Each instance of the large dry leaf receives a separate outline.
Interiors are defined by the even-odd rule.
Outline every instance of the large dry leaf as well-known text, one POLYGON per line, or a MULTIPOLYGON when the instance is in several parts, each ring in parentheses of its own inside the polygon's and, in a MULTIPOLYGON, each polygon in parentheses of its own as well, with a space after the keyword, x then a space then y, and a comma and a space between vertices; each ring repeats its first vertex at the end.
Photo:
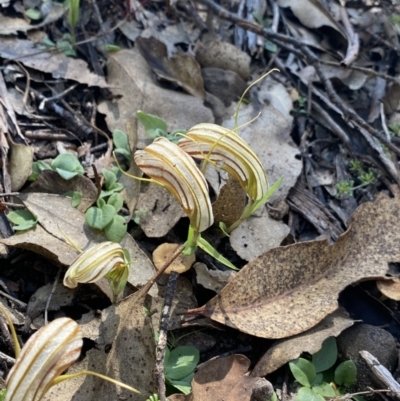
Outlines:
POLYGON ((15 143, 11 142, 10 144, 11 154, 9 166, 9 170, 11 181, 11 185, 12 191, 18 191, 25 183, 27 179, 32 173, 32 167, 34 151, 33 147, 15 143))
POLYGON ((39 48, 31 41, 14 38, 3 38, 0 42, 0 57, 7 59, 17 59, 26 66, 44 72, 51 73, 54 78, 59 78, 70 79, 89 86, 109 87, 103 78, 89 71, 87 63, 82 60, 69 57, 62 53, 44 51, 39 48))
MULTIPOLYGON (((110 56, 108 64, 108 83, 113 86, 112 92, 115 97, 121 97, 116 101, 107 101, 99 104, 99 112, 106 114, 106 121, 110 130, 118 129, 125 130, 126 123, 130 118, 135 117, 138 110, 159 116, 167 121, 170 131, 177 129, 187 129, 198 123, 214 121, 211 111, 204 106, 201 99, 182 93, 162 88, 155 83, 152 77, 152 72, 137 49, 122 50, 110 56)), ((138 148, 142 148, 151 143, 152 139, 147 136, 141 124, 138 125, 138 148)))
POLYGON ((154 37, 147 38, 139 37, 135 42, 141 54, 145 59, 152 70, 161 78, 176 83, 192 95, 204 99, 205 94, 201 70, 199 65, 193 56, 177 52, 170 56, 168 54, 167 47, 164 42, 154 37))
POLYGON ((164 188, 159 185, 152 183, 148 185, 142 185, 142 192, 140 193, 137 205, 137 209, 140 214, 140 226, 148 238, 159 238, 164 236, 173 228, 180 218, 186 216, 176 198, 164 188))
POLYGON ((388 262, 400 262, 400 249, 398 245, 400 238, 400 201, 398 197, 392 199, 381 193, 374 203, 365 203, 358 208, 350 220, 350 227, 332 246, 326 241, 311 241, 273 249, 247 264, 224 289, 221 293, 201 308, 194 311, 221 323, 253 335, 266 338, 283 338, 306 331, 318 323, 330 313, 337 309, 337 299, 340 292, 347 286, 357 281, 383 277, 388 269, 388 262))
POLYGON ((304 25, 310 28, 319 28, 323 26, 328 26, 334 29, 343 35, 343 37, 347 37, 346 36, 342 28, 335 20, 329 12, 325 7, 320 0, 278 0, 278 5, 281 7, 290 7, 293 13, 300 21, 304 25))
POLYGON ((298 358, 302 353, 307 352, 310 354, 314 354, 321 349, 323 342, 329 337, 333 336, 337 337, 341 332, 354 324, 354 320, 350 319, 347 313, 344 309, 341 308, 329 315, 313 328, 293 337, 279 341, 270 348, 262 357, 258 362, 252 371, 251 376, 256 377, 263 377, 273 372, 291 360, 298 358))
POLYGON ((83 361, 73 366, 69 371, 74 372, 87 369, 101 373, 130 385, 140 390, 141 394, 134 394, 124 389, 118 388, 113 384, 92 376, 86 376, 66 381, 52 388, 44 398, 44 401, 56 400, 63 401, 105 401, 127 399, 132 399, 140 401, 144 401, 152 394, 157 392, 154 374, 155 358, 155 345, 152 328, 149 319, 145 314, 143 309, 144 301, 141 295, 137 293, 125 299, 117 305, 113 305, 102 312, 102 321, 100 329, 103 340, 102 346, 98 345, 93 349, 89 351, 83 361))

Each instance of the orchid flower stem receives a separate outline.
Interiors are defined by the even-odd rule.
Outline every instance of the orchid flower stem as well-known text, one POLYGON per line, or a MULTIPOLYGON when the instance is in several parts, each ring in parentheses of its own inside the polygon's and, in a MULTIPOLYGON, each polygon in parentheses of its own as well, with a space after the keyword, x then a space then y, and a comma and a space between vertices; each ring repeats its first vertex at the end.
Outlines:
POLYGON ((16 357, 17 359, 21 351, 21 348, 18 339, 15 329, 14 325, 8 312, 4 307, 0 305, 0 311, 4 316, 10 329, 11 335, 13 339, 14 343, 15 358, 16 357))
POLYGON ((84 370, 76 373, 63 375, 59 376, 55 379, 53 380, 52 385, 55 385, 66 380, 72 379, 83 375, 90 375, 98 377, 106 381, 108 381, 119 386, 136 393, 141 394, 139 393, 141 392, 136 389, 117 380, 111 378, 107 376, 91 371, 84 370))
POLYGON ((189 226, 188 235, 187 241, 185 243, 185 247, 182 253, 187 256, 192 254, 196 251, 198 240, 200 233, 196 231, 191 227, 193 226, 189 226))

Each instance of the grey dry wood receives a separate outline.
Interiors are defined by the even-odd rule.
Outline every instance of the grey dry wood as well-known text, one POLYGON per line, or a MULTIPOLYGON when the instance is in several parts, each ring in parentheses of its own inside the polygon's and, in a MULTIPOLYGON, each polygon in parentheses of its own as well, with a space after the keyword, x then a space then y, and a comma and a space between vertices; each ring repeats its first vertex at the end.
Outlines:
POLYGON ((377 358, 367 351, 360 351, 360 354, 366 362, 371 369, 377 380, 394 393, 397 398, 400 398, 400 384, 395 380, 390 372, 387 368, 380 364, 379 360, 377 358))

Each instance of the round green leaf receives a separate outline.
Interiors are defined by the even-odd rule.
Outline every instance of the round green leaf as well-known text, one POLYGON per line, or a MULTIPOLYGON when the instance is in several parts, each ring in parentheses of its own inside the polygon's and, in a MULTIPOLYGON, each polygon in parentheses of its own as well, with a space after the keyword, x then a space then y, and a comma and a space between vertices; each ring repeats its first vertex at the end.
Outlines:
POLYGON ((107 202, 107 204, 113 206, 116 212, 118 213, 121 209, 123 205, 123 201, 124 202, 122 197, 119 193, 115 193, 111 195, 107 202))
POLYGON ((156 116, 151 114, 147 114, 139 110, 137 111, 137 115, 140 121, 144 127, 147 134, 150 138, 155 138, 159 136, 166 136, 167 132, 167 123, 162 119, 156 116))
POLYGON ((92 207, 87 210, 85 214, 85 220, 87 224, 91 227, 99 230, 103 230, 107 225, 111 223, 116 213, 114 207, 110 205, 104 205, 101 209, 97 207, 92 207))
MULTIPOLYGON (((115 215, 112 220, 104 229, 105 234, 109 241, 117 242, 117 243, 121 242, 125 235, 127 231, 127 224, 125 224, 125 220, 122 216, 118 215, 115 215)), ((108 206, 112 207, 113 206, 107 205, 108 206)))
POLYGON ((111 188, 115 182, 116 184, 117 178, 116 176, 112 171, 104 169, 102 171, 103 176, 105 180, 105 186, 107 190, 111 189, 111 188))
POLYGON ((38 220, 37 216, 33 215, 29 210, 25 209, 26 210, 19 210, 8 213, 7 217, 9 221, 13 224, 13 228, 15 231, 19 231, 26 230, 33 228, 36 224, 38 220))
POLYGON ((77 158, 73 155, 69 153, 59 154, 52 162, 51 167, 55 170, 61 175, 60 171, 65 171, 71 173, 75 173, 73 176, 84 173, 84 169, 77 158))
POLYGON ((306 387, 311 387, 311 385, 314 381, 316 376, 315 368, 313 364, 309 361, 303 358, 299 358, 288 363, 291 371, 297 382, 306 387))
POLYGON ((127 134, 121 130, 117 129, 113 131, 113 141, 116 148, 123 149, 128 151, 130 149, 129 147, 129 143, 127 134))
POLYGON ((179 346, 171 351, 166 365, 165 366, 165 377, 170 380, 174 380, 179 381, 185 378, 193 372, 199 361, 199 351, 197 348, 190 346, 179 346))
POLYGON ((312 356, 312 362, 314 365, 316 372, 322 372, 332 367, 336 363, 337 357, 337 352, 336 337, 329 337, 323 342, 322 347, 319 351, 312 356))
POLYGON ((357 369, 353 361, 352 360, 348 360, 343 362, 336 368, 335 373, 335 375, 334 382, 340 386, 349 386, 355 383, 357 376, 357 369))
POLYGON ((316 393, 310 388, 306 387, 301 387, 303 388, 300 388, 296 396, 295 401, 325 401, 323 397, 320 395, 316 393))

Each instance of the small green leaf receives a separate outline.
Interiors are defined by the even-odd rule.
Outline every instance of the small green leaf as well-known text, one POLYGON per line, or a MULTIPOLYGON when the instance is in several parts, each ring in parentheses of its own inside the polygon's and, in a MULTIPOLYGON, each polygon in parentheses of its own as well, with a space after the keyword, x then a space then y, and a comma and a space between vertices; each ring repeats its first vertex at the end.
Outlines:
POLYGON ((48 164, 42 161, 36 161, 38 162, 33 162, 32 167, 32 172, 28 179, 28 180, 32 181, 36 180, 42 171, 47 170, 52 170, 51 166, 48 164))
POLYGON ((322 396, 323 397, 335 397, 336 395, 335 391, 329 383, 323 382, 317 386, 313 386, 312 388, 313 392, 322 396))
POLYGON ((107 202, 109 205, 113 206, 117 214, 122 208, 123 204, 124 201, 122 197, 119 193, 113 193, 109 198, 107 202))
POLYGON ((183 393, 183 394, 188 395, 192 391, 191 382, 193 378, 194 374, 194 372, 193 372, 186 377, 180 380, 174 380, 166 378, 166 382, 168 383, 183 393))
POLYGON ((303 358, 299 358, 290 362, 289 361, 289 366, 292 373, 297 382, 298 382, 303 386, 307 387, 311 387, 311 385, 314 381, 316 376, 315 368, 313 364, 309 361, 303 358))
POLYGON ((62 178, 68 180, 72 178, 77 175, 81 175, 84 173, 84 169, 77 158, 73 155, 69 153, 59 154, 52 162, 51 165, 52 169, 57 171, 62 178))
POLYGON ((102 172, 105 182, 105 186, 107 190, 111 189, 112 186, 116 183, 117 179, 116 175, 111 171, 109 170, 103 169, 102 172))
POLYGON ((323 397, 320 395, 316 393, 310 388, 307 387, 303 387, 299 389, 295 399, 295 401, 325 401, 323 397))
POLYGON ((336 368, 335 373, 335 375, 334 382, 340 386, 349 386, 355 383, 357 376, 357 369, 353 361, 352 360, 348 360, 343 362, 336 368))
POLYGON ((276 53, 278 48, 277 45, 272 42, 268 40, 265 40, 265 45, 264 45, 266 50, 272 53, 276 53))
POLYGON ((33 228, 36 224, 38 220, 37 216, 36 216, 29 211, 30 210, 24 209, 26 210, 19 210, 8 213, 7 217, 9 221, 13 224, 13 228, 15 231, 19 231, 26 230, 33 228))
POLYGON ((109 240, 117 243, 121 242, 125 235, 127 231, 127 225, 125 222, 125 218, 119 215, 115 215, 112 220, 104 229, 105 234, 108 239, 109 240))
POLYGON ((311 387, 318 386, 323 380, 323 374, 321 373, 317 373, 314 380, 311 385, 313 386, 311 387))
POLYGON ((4 400, 6 396, 6 389, 2 389, 1 391, 0 389, 0 401, 4 401, 4 400))
POLYGON ((147 134, 150 138, 155 138, 159 136, 166 136, 168 131, 167 130, 167 123, 162 119, 156 116, 151 114, 147 114, 139 110, 137 111, 137 115, 140 121, 144 127, 147 134))
POLYGON ((91 227, 99 230, 103 230, 108 225, 112 222, 114 217, 116 213, 114 207, 110 205, 105 205, 101 208, 97 207, 91 207, 86 211, 85 216, 85 220, 87 224, 91 227))
POLYGON ((71 203, 72 207, 76 208, 80 203, 82 199, 82 193, 77 191, 69 191, 64 194, 64 195, 72 198, 71 203))
POLYGON ((198 247, 205 251, 215 259, 226 266, 234 270, 240 270, 235 266, 227 259, 223 256, 210 244, 203 238, 200 235, 197 241, 197 243, 198 247))
POLYGON ((113 142, 116 148, 120 148, 122 149, 129 150, 129 142, 127 134, 121 130, 117 129, 113 131, 113 142))
POLYGON ((115 52, 120 50, 121 48, 119 46, 112 44, 106 44, 105 46, 105 50, 108 52, 115 52))
POLYGON ((166 365, 165 366, 165 376, 170 380, 182 380, 193 372, 199 361, 199 351, 197 348, 190 346, 179 346, 171 351, 166 365))
POLYGON ((25 15, 29 18, 33 20, 37 20, 41 19, 42 15, 40 10, 35 9, 31 8, 30 8, 25 11, 25 15))
POLYGON ((68 20, 68 23, 73 31, 77 24, 78 23, 79 17, 80 0, 69 0, 68 20))
POLYGON ((323 342, 322 347, 319 351, 312 356, 312 363, 314 364, 316 372, 322 372, 332 367, 336 363, 337 357, 337 348, 336 341, 335 337, 329 337, 323 342))

